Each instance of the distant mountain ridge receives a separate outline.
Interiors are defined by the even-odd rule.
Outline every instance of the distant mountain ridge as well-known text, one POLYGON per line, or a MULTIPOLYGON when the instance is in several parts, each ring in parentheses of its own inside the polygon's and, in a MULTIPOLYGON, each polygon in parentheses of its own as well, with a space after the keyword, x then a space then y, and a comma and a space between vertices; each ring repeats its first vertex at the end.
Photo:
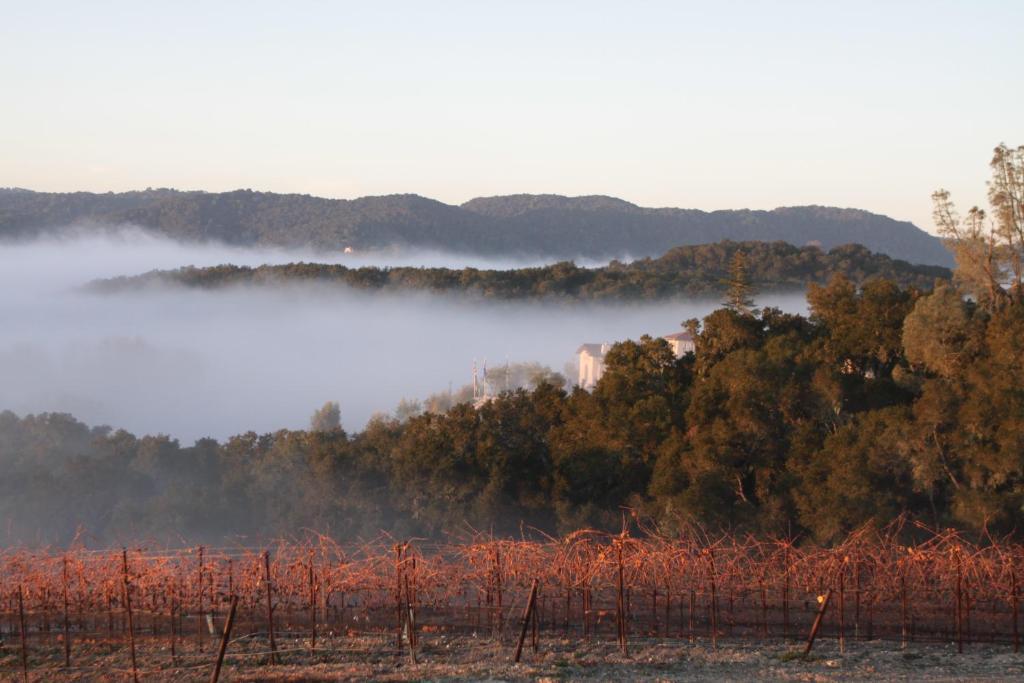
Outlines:
POLYGON ((814 206, 778 208, 770 211, 748 210, 705 211, 674 208, 646 208, 609 196, 513 195, 476 198, 457 206, 412 194, 378 196, 347 200, 241 190, 219 193, 162 189, 117 193, 43 193, 19 189, 0 189, 0 239, 26 237, 77 224, 136 224, 179 239, 223 241, 234 244, 314 247, 327 250, 408 247, 458 251, 482 254, 529 255, 563 258, 600 258, 657 256, 676 246, 732 240, 783 241, 799 246, 817 241, 825 250, 851 242, 908 262, 949 266, 953 261, 938 239, 911 224, 861 210, 814 206))

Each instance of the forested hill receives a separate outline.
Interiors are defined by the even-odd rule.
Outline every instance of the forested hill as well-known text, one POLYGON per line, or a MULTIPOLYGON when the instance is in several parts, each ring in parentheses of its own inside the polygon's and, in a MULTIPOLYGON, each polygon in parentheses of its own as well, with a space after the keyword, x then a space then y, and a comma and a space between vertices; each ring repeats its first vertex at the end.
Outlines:
POLYGON ((78 224, 137 224, 178 239, 217 240, 235 244, 308 246, 334 251, 348 246, 359 250, 388 247, 416 247, 482 254, 529 255, 562 258, 603 258, 656 256, 675 246, 730 240, 785 241, 798 246, 818 241, 825 249, 856 242, 872 250, 917 263, 952 265, 952 260, 936 238, 909 223, 859 210, 814 206, 781 208, 770 211, 737 210, 708 212, 671 208, 643 208, 619 199, 600 196, 515 195, 474 199, 458 207, 415 195, 394 195, 342 200, 241 190, 223 193, 189 192, 165 189, 120 193, 41 193, 17 189, 0 189, 0 238, 23 237, 78 224))
POLYGON ((227 265, 205 268, 187 267, 171 271, 154 271, 140 276, 115 278, 93 282, 90 287, 97 291, 113 291, 149 285, 173 285, 210 288, 241 284, 324 283, 370 290, 419 290, 507 299, 553 297, 589 300, 646 300, 721 293, 725 285, 733 255, 740 250, 746 258, 748 280, 758 289, 772 291, 801 290, 809 283, 824 283, 837 273, 859 285, 872 280, 885 279, 906 287, 929 290, 937 279, 948 279, 951 273, 943 267, 915 265, 867 250, 860 245, 846 245, 825 252, 815 247, 798 248, 784 242, 723 242, 716 244, 676 247, 657 259, 643 259, 627 264, 613 262, 601 268, 584 268, 567 261, 548 266, 499 271, 495 270, 400 267, 394 268, 363 267, 355 268, 332 264, 301 263, 254 267, 227 265))

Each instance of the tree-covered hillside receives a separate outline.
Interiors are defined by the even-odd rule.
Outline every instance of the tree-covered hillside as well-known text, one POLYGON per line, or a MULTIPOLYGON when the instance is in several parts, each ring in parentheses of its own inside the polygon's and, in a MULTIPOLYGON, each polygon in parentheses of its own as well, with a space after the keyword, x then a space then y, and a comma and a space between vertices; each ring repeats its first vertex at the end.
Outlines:
POLYGON ((825 249, 856 242, 872 250, 916 263, 951 265, 951 260, 937 239, 909 223, 858 210, 814 206, 781 208, 770 211, 703 211, 668 208, 644 208, 612 197, 565 197, 553 195, 520 195, 474 199, 458 207, 415 195, 395 195, 343 200, 242 190, 222 193, 186 192, 165 189, 115 194, 45 193, 0 188, 0 238, 25 237, 78 224, 136 224, 178 239, 217 240, 235 244, 310 246, 327 250, 397 247, 425 248, 482 254, 527 255, 561 258, 606 258, 657 256, 676 246, 731 240, 785 241, 797 246, 818 241, 825 249))
POLYGON ((349 268, 342 265, 302 263, 254 267, 227 265, 203 268, 187 267, 172 271, 156 271, 139 276, 114 278, 93 283, 92 288, 101 292, 151 285, 173 285, 208 288, 242 284, 318 283, 343 285, 364 290, 421 290, 439 293, 454 293, 506 299, 560 297, 584 300, 646 300, 699 295, 715 295, 725 290, 734 254, 743 253, 750 284, 762 290, 803 290, 808 283, 823 283, 837 273, 859 285, 882 278, 906 287, 929 289, 937 279, 948 279, 951 271, 937 266, 918 266, 873 253, 858 245, 847 245, 825 252, 815 247, 798 248, 783 242, 723 242, 715 244, 678 247, 655 259, 643 259, 627 264, 615 262, 601 268, 583 268, 567 261, 548 266, 503 271, 412 267, 384 268, 373 267, 349 268))

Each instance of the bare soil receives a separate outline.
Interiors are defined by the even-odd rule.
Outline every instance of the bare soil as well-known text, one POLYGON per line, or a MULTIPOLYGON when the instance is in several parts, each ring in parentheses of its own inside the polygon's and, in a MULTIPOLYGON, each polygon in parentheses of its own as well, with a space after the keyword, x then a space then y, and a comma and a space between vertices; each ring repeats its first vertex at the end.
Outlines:
MULTIPOLYGON (((973 644, 959 655, 954 644, 912 644, 903 650, 898 643, 876 641, 848 643, 845 654, 840 655, 835 640, 819 640, 807 661, 802 658, 803 643, 720 640, 716 650, 708 641, 631 640, 629 656, 620 653, 614 641, 542 640, 535 654, 527 644, 520 664, 512 664, 514 642, 497 643, 487 638, 422 633, 415 665, 405 649, 399 649, 393 635, 319 638, 315 655, 310 654, 308 640, 281 638, 277 644, 282 663, 270 667, 268 642, 263 638, 241 637, 230 644, 220 681, 576 681, 662 681, 685 680, 745 681, 758 680, 803 681, 859 680, 974 681, 1024 680, 1024 654, 1014 654, 1010 646, 973 644)), ((82 641, 74 643, 72 668, 63 668, 63 645, 59 642, 30 644, 29 677, 30 681, 131 681, 131 661, 128 649, 121 642, 82 641)), ((203 653, 180 643, 174 664, 167 644, 151 640, 140 643, 137 654, 140 681, 208 681, 216 655, 215 643, 207 643, 203 653)), ((18 643, 7 640, 0 649, 0 677, 13 681, 21 679, 21 656, 18 643)))

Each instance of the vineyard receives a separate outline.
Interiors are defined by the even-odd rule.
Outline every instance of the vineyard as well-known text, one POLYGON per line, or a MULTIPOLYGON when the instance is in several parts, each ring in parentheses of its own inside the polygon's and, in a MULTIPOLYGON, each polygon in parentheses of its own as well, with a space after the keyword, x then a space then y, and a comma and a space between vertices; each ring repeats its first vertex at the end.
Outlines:
POLYGON ((414 666, 433 656, 421 641, 441 634, 479 638, 494 644, 494 657, 524 662, 545 648, 545 641, 610 642, 626 657, 635 642, 684 641, 714 649, 727 641, 791 641, 799 654, 810 652, 815 640, 832 639, 842 651, 856 641, 886 640, 911 649, 915 643, 953 643, 960 652, 977 643, 1019 651, 1017 569, 1024 558, 1022 545, 991 539, 975 544, 953 531, 932 532, 905 546, 899 528, 880 532, 863 530, 830 548, 750 537, 709 537, 702 533, 670 537, 648 532, 632 535, 581 531, 560 539, 506 540, 478 537, 444 543, 400 542, 386 538, 352 546, 316 536, 259 549, 201 547, 173 550, 142 549, 45 551, 11 550, 0 552, 0 639, 4 675, 46 679, 49 672, 85 670, 89 662, 80 653, 123 652, 125 679, 173 666, 216 680, 224 662, 263 668, 293 661, 333 661, 346 656, 346 640, 375 638, 379 653, 414 666))

